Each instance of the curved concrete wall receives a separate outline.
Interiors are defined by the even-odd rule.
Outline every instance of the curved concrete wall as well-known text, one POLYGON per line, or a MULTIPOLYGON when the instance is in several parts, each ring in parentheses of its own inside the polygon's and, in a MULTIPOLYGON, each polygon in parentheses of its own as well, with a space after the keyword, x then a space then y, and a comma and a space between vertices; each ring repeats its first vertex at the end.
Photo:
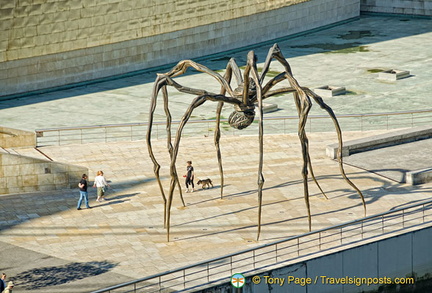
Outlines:
POLYGON ((182 59, 198 57, 245 46, 304 31, 358 16, 360 12, 360 0, 218 0, 163 0, 159 1, 121 0, 35 0, 31 1, 0 1, 0 97, 111 76, 176 62, 182 59))

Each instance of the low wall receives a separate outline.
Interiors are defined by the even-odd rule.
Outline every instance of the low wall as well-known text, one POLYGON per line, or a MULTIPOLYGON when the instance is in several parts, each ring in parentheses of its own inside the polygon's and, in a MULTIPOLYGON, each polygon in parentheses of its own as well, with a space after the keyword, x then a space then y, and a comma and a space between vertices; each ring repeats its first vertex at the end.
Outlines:
POLYGON ((87 0, 55 0, 48 3, 44 1, 0 1, 0 30, 4 32, 0 37, 0 98, 11 98, 22 93, 93 80, 150 68, 242 47, 302 32, 357 17, 360 13, 360 0, 294 0, 290 1, 274 0, 221 0, 216 2, 211 0, 177 1, 172 0, 150 1, 126 0, 103 0, 99 1, 87 0))
MULTIPOLYGON (((419 140, 432 138, 432 126, 422 126, 418 127, 400 130, 373 136, 363 138, 344 142, 341 152, 342 157, 344 157, 357 153, 375 149, 407 143, 419 140)), ((327 146, 326 151, 326 155, 332 159, 336 159, 338 150, 339 149, 338 144, 332 144, 327 146)))
POLYGON ((88 168, 77 166, 24 156, 12 153, 14 148, 34 148, 36 145, 36 137, 35 133, 11 128, 0 127, 0 194, 16 193, 40 191, 52 190, 75 187, 84 173, 88 174, 88 168))
POLYGON ((432 16, 432 0, 361 0, 361 11, 364 12, 386 13, 397 14, 417 15, 422 16, 432 16))
MULTIPOLYGON (((419 230, 361 246, 337 252, 278 269, 246 277, 246 281, 242 293, 282 292, 299 293, 336 293, 385 292, 395 292, 396 285, 389 282, 414 283, 418 292, 430 292, 430 288, 426 288, 422 291, 420 285, 422 279, 430 278, 432 271, 432 254, 430 250, 430 240, 432 236, 432 227, 419 230), (364 277, 366 282, 373 282, 369 285, 360 283, 364 277), (388 291, 382 291, 386 288, 394 288, 388 291), (253 277, 255 282, 251 282, 253 277)), ((213 292, 224 293, 233 292, 234 288, 230 283, 200 291, 208 293, 213 292)))
POLYGON ((25 131, 21 130, 4 127, 0 127, 0 147, 4 148, 21 147, 32 147, 36 146, 36 136, 34 132, 25 131))
POLYGON ((53 190, 76 187, 83 173, 88 174, 88 169, 84 167, 60 163, 12 154, 0 152, 0 194, 17 193, 41 191, 53 190))

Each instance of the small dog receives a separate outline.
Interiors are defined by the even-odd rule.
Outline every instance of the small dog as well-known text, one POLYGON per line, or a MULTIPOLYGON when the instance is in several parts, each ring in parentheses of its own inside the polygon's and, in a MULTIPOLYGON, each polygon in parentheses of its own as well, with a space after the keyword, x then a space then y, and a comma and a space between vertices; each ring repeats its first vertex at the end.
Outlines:
POLYGON ((206 185, 208 190, 210 188, 210 184, 213 189, 213 185, 211 179, 207 178, 207 179, 198 180, 197 184, 200 185, 202 185, 202 188, 205 189, 206 185))

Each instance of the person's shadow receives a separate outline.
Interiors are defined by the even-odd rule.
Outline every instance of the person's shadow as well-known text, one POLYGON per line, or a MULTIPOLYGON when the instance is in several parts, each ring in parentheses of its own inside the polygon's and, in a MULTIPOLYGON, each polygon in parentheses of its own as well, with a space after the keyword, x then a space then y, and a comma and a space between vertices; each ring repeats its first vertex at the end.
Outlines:
POLYGON ((35 290, 40 288, 64 284, 70 282, 106 273, 117 265, 111 262, 106 261, 96 262, 90 262, 80 263, 76 262, 61 266, 37 268, 22 272, 16 275, 14 279, 16 280, 16 285, 22 287, 26 290, 35 290))

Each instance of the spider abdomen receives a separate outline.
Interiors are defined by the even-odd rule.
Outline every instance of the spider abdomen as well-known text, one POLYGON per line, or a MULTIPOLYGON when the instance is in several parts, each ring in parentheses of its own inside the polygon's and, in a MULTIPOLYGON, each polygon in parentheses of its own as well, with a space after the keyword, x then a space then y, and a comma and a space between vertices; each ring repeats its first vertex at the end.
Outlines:
POLYGON ((249 126, 254 120, 255 115, 255 111, 253 110, 248 110, 244 111, 235 111, 231 113, 228 119, 228 121, 231 127, 241 130, 249 126))

